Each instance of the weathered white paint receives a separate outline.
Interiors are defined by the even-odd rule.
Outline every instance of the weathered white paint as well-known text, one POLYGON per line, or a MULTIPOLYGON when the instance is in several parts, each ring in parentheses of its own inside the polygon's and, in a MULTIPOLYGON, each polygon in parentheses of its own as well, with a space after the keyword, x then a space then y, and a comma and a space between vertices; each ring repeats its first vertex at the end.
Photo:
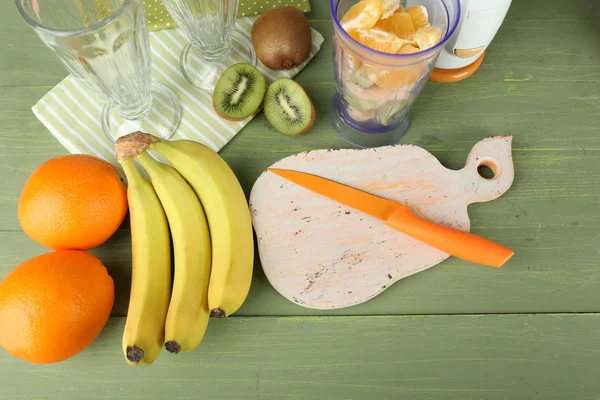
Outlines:
MULTIPOLYGON (((269 281, 278 292, 291 301, 308 308, 323 309, 342 308, 362 303, 377 295, 398 280, 427 269, 446 259, 449 255, 387 226, 384 222, 305 189, 266 170, 255 183, 250 196, 250 203, 262 266, 269 281)), ((514 171, 511 153, 512 136, 486 138, 474 146, 463 169, 456 171, 445 169, 433 155, 421 148, 409 145, 390 146, 371 149, 325 150, 309 151, 291 156, 277 162, 271 167, 312 173, 408 205, 423 217, 467 231, 471 228, 466 206, 472 203, 489 201, 497 198, 507 191, 513 183, 514 171), (494 179, 486 179, 480 176, 476 168, 482 164, 490 166, 495 172, 494 179)))

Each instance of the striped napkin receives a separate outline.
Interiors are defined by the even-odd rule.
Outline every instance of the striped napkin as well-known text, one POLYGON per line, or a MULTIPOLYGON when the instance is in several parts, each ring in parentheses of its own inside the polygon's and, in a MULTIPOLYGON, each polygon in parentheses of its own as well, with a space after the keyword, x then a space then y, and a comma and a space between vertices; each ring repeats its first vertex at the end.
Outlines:
MULTIPOLYGON (((178 65, 181 52, 188 40, 184 33, 177 28, 150 33, 152 56, 152 71, 154 79, 170 88, 180 100, 182 107, 182 119, 173 139, 190 139, 203 143, 216 151, 222 149, 253 117, 238 122, 223 120, 214 111, 210 94, 198 90, 186 81, 178 65)), ((41 99, 32 109, 37 118, 41 121, 66 149, 72 153, 83 153, 97 156, 115 164, 114 145, 105 135, 101 126, 101 111, 105 103, 84 86, 79 79, 69 75, 41 99)), ((303 64, 291 70, 276 71, 268 69, 257 59, 257 67, 265 76, 267 84, 280 77, 294 78, 319 51, 324 39, 320 33, 312 28, 312 50, 308 60, 303 64)), ((255 17, 244 17, 237 20, 237 31, 248 37, 255 17)), ((236 62, 249 62, 233 51, 231 58, 236 62)))
MULTIPOLYGON (((304 12, 310 12, 310 7, 309 0, 240 0, 238 11, 238 16, 255 16, 261 14, 269 9, 282 6, 293 6, 298 8, 304 12)), ((172 18, 169 14, 161 0, 142 0, 146 20, 150 31, 173 28, 176 25, 172 18)))

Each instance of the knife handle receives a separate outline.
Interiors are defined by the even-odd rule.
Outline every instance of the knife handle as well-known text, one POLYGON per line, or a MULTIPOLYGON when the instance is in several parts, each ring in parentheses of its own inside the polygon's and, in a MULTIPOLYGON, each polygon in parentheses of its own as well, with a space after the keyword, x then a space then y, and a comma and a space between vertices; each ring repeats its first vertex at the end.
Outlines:
POLYGON ((386 222, 391 227, 456 257, 475 263, 496 267, 501 267, 514 255, 513 251, 497 243, 471 233, 442 225, 420 218, 408 206, 400 205, 391 215, 386 222))

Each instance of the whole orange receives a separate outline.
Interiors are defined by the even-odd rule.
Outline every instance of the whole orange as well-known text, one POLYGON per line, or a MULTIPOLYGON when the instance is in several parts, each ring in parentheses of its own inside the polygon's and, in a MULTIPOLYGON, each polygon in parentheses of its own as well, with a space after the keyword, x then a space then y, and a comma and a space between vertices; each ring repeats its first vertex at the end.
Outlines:
POLYGON ((74 356, 90 345, 104 327, 110 315, 114 300, 114 284, 106 269, 99 259, 85 252, 66 250, 41 255, 23 263, 8 274, 0 283, 0 345, 9 353, 16 357, 38 364, 58 362, 74 356))
POLYGON ((110 238, 121 224, 128 210, 126 190, 117 170, 113 165, 99 158, 86 155, 67 155, 54 158, 44 163, 34 171, 25 184, 20 196, 18 208, 19 221, 26 234, 35 241, 51 249, 58 250, 70 249, 87 250, 98 246, 110 238))

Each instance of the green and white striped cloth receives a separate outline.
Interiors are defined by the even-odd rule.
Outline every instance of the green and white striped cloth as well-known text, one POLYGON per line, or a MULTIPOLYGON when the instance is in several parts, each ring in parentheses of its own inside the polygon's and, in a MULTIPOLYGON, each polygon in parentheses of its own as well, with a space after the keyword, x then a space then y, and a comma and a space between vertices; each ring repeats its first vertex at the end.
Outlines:
MULTIPOLYGON (((173 139, 188 139, 198 141, 218 151, 226 145, 253 117, 235 122, 222 119, 214 112, 211 95, 197 89, 187 82, 180 69, 179 60, 181 52, 188 40, 184 33, 177 28, 158 31, 150 33, 152 56, 152 73, 155 80, 167 86, 176 94, 182 105, 182 119, 173 139)), ((116 164, 114 145, 105 135, 101 126, 101 112, 105 103, 89 90, 76 78, 69 75, 41 99, 32 109, 37 118, 41 121, 69 152, 94 155, 116 164)), ((318 52, 324 39, 320 33, 312 28, 312 50, 308 60, 302 65, 291 70, 276 71, 268 69, 257 59, 257 68, 264 74, 268 84, 278 77, 295 77, 318 52)), ((237 20, 237 31, 248 37, 255 17, 242 17, 237 20)), ((231 57, 237 62, 249 62, 233 51, 231 57)))
MULTIPOLYGON (((310 12, 310 6, 309 0, 239 0, 238 17, 260 15, 270 9, 283 6, 293 6, 304 12, 310 12)), ((161 0, 142 0, 142 2, 149 31, 165 29, 169 29, 177 26, 169 14, 161 0)))

